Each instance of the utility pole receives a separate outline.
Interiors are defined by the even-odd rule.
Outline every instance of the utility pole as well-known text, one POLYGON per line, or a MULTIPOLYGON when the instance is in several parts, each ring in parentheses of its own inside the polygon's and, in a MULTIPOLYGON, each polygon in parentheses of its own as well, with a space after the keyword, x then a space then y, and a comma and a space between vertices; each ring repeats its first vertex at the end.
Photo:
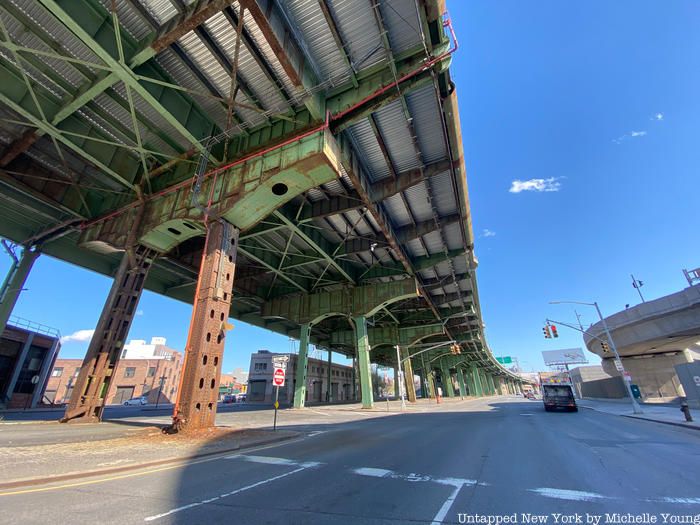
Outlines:
POLYGON ((631 274, 633 288, 634 287, 638 292, 642 302, 644 303, 645 301, 641 292, 641 286, 643 286, 643 282, 635 279, 634 275, 631 274))

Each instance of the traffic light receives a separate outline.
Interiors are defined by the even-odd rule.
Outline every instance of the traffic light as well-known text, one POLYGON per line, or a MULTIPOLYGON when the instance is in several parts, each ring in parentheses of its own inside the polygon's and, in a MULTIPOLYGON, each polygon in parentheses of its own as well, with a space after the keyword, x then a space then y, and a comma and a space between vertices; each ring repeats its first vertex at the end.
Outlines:
POLYGON ((607 342, 603 341, 601 341, 601 347, 604 353, 605 352, 609 352, 609 346, 607 342))
POLYGON ((542 330, 545 338, 548 339, 548 338, 552 338, 552 336, 550 332, 550 328, 549 325, 545 325, 542 330))
POLYGON ((558 338, 558 334, 557 329, 555 325, 551 325, 551 333, 554 338, 558 338))

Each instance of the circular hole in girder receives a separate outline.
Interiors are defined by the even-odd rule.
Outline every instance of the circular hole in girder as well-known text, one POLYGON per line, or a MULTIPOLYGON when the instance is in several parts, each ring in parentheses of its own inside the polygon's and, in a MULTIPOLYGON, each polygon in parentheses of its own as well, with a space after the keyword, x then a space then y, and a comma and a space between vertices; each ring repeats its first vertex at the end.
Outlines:
POLYGON ((199 388, 202 389, 204 384, 204 379, 202 378, 200 378, 199 384, 199 388))
POLYGON ((217 366, 218 364, 218 358, 216 355, 214 358, 214 366, 217 366))
POLYGON ((184 222, 183 224, 188 228, 192 230, 196 230, 196 228, 192 225, 190 223, 184 222))
POLYGON ((286 184, 282 183, 277 183, 272 186, 272 191, 274 195, 280 196, 285 195, 288 191, 288 187, 286 184))
POLYGON ((199 410, 201 409, 201 404, 199 403, 198 402, 195 406, 196 410, 200 411, 199 410))
POLYGON ((174 228, 168 226, 167 231, 175 235, 181 235, 181 232, 178 230, 174 228))
POLYGON ((215 385, 215 379, 212 379, 210 384, 210 388, 213 389, 214 389, 215 385))
POLYGON ((208 360, 208 359, 207 355, 203 355, 203 365, 206 365, 208 360))

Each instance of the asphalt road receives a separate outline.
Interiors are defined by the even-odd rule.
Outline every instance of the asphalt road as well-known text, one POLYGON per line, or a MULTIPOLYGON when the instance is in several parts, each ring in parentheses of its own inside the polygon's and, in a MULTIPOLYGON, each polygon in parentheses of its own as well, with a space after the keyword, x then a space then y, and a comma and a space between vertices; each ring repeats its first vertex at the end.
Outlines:
POLYGON ((577 413, 545 413, 540 402, 503 397, 436 406, 434 410, 326 425, 298 440, 182 465, 122 474, 109 479, 74 480, 62 486, 33 488, 0 497, 3 523, 94 523, 215 524, 219 523, 270 524, 480 523, 542 523, 553 524, 586 523, 593 525, 624 523, 628 513, 640 523, 688 523, 686 516, 700 520, 700 435, 698 431, 584 410, 577 413))

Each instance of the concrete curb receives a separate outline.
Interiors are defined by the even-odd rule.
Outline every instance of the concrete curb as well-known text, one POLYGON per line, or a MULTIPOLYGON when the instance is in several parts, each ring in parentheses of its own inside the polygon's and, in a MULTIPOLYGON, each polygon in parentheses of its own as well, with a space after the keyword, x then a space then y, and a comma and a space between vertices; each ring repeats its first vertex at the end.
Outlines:
POLYGON ((682 422, 668 421, 659 419, 655 419, 650 417, 641 416, 630 414, 617 414, 596 408, 579 404, 579 408, 584 408, 602 413, 605 413, 610 415, 629 418, 633 419, 642 420, 664 424, 695 430, 700 430, 700 426, 690 425, 686 423, 682 422))
POLYGON ((621 416, 631 418, 633 419, 650 421, 680 427, 695 430, 700 430, 700 426, 689 425, 689 424, 682 422, 669 421, 654 419, 648 417, 633 415, 623 415, 621 416))
MULTIPOLYGON (((33 478, 4 483, 0 483, 0 491, 17 488, 48 484, 57 482, 84 478, 131 471, 155 466, 159 466, 194 460, 254 448, 260 446, 282 442, 296 438, 303 434, 295 431, 294 435, 283 436, 271 439, 263 440, 242 446, 230 448, 199 454, 169 458, 160 460, 112 468, 70 473, 56 476, 40 478, 33 478)), ((4 495, 0 492, 0 496, 4 495)))

